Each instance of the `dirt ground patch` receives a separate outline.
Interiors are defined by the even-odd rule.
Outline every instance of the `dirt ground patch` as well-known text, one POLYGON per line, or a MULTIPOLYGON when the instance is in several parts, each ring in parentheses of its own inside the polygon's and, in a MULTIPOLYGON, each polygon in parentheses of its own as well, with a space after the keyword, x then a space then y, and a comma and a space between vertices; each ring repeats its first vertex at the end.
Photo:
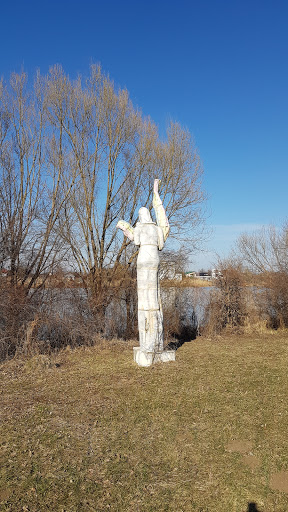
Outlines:
POLYGON ((270 488, 274 490, 283 492, 288 493, 288 471, 282 471, 272 475, 270 481, 270 488))
POLYGON ((243 440, 231 440, 227 445, 227 451, 234 452, 238 452, 242 454, 245 454, 251 451, 253 446, 253 444, 251 441, 243 440))
POLYGON ((259 467, 261 463, 261 461, 256 456, 252 455, 247 455, 243 456, 243 462, 252 469, 255 469, 259 467))

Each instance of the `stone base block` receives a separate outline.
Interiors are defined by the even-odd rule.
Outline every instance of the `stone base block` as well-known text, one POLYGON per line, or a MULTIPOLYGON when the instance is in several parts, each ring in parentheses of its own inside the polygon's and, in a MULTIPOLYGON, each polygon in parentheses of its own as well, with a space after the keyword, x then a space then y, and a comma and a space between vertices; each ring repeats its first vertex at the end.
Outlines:
POLYGON ((176 352, 172 350, 166 350, 162 352, 150 352, 142 351, 138 346, 133 348, 134 357, 134 361, 140 366, 147 367, 157 362, 164 362, 175 361, 175 356, 176 352))

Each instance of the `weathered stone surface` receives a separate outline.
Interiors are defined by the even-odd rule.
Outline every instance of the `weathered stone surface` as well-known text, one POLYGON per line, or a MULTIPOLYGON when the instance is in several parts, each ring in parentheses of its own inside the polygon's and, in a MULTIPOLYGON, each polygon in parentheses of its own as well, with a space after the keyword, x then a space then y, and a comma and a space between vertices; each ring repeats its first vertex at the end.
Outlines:
POLYGON ((140 345, 139 350, 134 349, 134 360, 141 366, 148 366, 157 361, 168 361, 175 360, 175 351, 173 357, 171 351, 163 352, 163 318, 159 282, 159 252, 163 249, 165 241, 169 232, 169 223, 161 200, 158 193, 158 186, 159 180, 154 180, 154 188, 153 205, 157 221, 157 225, 152 221, 150 213, 148 209, 143 207, 139 209, 139 221, 134 229, 127 222, 120 220, 116 226, 123 230, 124 234, 134 241, 135 245, 140 247, 137 259, 137 281, 138 303, 138 317, 139 337, 140 345))
POLYGON ((144 351, 139 347, 133 347, 134 356, 134 360, 139 366, 146 367, 150 366, 155 363, 162 362, 166 362, 175 361, 175 351, 171 350, 165 350, 161 352, 154 352, 144 351))

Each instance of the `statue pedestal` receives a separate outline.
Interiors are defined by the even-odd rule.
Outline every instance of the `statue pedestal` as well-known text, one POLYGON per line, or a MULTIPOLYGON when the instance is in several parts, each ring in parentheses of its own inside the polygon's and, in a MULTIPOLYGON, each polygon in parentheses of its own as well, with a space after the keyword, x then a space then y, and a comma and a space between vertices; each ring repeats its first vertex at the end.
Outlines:
POLYGON ((176 352, 172 350, 165 350, 162 352, 152 352, 144 351, 139 347, 134 347, 133 350, 134 356, 134 360, 139 366, 146 367, 158 362, 166 362, 175 361, 176 352))

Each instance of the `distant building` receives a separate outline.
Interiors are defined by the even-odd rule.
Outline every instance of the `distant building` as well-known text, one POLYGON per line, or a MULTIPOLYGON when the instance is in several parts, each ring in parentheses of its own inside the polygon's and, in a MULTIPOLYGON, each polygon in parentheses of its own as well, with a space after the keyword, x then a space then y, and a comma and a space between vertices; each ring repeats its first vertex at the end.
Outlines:
POLYGON ((194 278, 197 276, 197 272, 195 271, 190 271, 185 273, 185 277, 194 278))
POLYGON ((210 281, 212 279, 211 272, 202 272, 202 271, 198 273, 197 278, 203 280, 210 281))
POLYGON ((198 272, 194 271, 190 271, 185 273, 185 277, 191 278, 195 278, 197 279, 211 281, 209 280, 215 279, 219 277, 222 277, 222 272, 216 269, 212 269, 212 270, 205 271, 201 270, 198 272))

